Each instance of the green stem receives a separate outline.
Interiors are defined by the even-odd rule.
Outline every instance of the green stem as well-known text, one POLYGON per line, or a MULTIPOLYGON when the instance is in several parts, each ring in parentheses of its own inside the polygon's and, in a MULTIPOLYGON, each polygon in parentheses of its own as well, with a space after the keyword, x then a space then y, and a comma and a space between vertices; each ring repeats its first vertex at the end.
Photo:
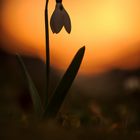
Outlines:
POLYGON ((50 74, 50 56, 49 41, 49 31, 48 16, 48 4, 49 0, 46 0, 45 13, 45 32, 46 46, 46 95, 45 104, 49 103, 48 102, 49 88, 50 74))

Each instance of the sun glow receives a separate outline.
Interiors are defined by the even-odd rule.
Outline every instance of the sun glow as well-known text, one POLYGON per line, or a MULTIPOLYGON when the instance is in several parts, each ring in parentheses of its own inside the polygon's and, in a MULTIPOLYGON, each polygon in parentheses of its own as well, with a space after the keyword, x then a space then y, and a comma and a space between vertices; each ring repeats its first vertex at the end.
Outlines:
MULTIPOLYGON (((66 0, 63 2, 65 8, 70 15, 72 22, 72 31, 70 35, 66 33, 64 29, 58 35, 54 34, 50 31, 50 35, 51 55, 52 65, 61 69, 65 69, 68 65, 70 61, 78 49, 84 45, 86 46, 86 53, 83 64, 81 70, 82 72, 91 73, 99 72, 113 67, 130 68, 136 63, 136 66, 140 65, 139 61, 140 57, 133 57, 133 55, 140 56, 140 45, 134 45, 140 42, 140 7, 139 9, 140 1, 138 0, 132 0, 128 1, 124 0, 102 0, 98 1, 92 0, 81 0, 79 5, 79 0, 75 1, 70 1, 66 0)), ((34 55, 44 60, 45 56, 45 43, 44 20, 44 16, 45 0, 21 0, 17 2, 16 0, 12 0, 5 3, 2 13, 2 25, 5 32, 12 38, 12 42, 16 42, 17 46, 13 48, 8 47, 8 51, 21 52, 28 55, 34 55)), ((49 10, 49 17, 50 17, 55 5, 54 1, 50 1, 49 10)))

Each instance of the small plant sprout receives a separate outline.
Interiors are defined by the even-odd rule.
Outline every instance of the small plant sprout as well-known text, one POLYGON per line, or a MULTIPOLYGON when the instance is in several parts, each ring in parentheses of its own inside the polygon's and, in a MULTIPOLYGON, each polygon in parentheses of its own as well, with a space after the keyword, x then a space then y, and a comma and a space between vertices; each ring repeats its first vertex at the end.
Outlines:
MULTIPOLYGON (((40 98, 39 93, 33 82, 23 61, 20 55, 17 55, 17 58, 21 66, 27 82, 29 89, 31 98, 33 103, 34 109, 37 115, 38 116, 42 118, 48 118, 50 119, 55 118, 60 109, 61 106, 71 86, 77 74, 81 64, 85 51, 85 47, 80 48, 74 57, 71 63, 64 74, 62 78, 51 95, 52 95, 49 99, 48 97, 50 85, 49 78, 50 80, 50 54, 49 35, 49 29, 48 8, 49 0, 46 0, 45 13, 45 27, 46 51, 46 88, 45 103, 42 103, 42 99, 40 98)), ((69 34, 71 31, 71 22, 70 18, 68 14, 64 8, 63 3, 62 5, 62 0, 56 0, 56 4, 55 9, 51 17, 50 22, 50 26, 53 33, 59 33, 63 27, 64 27, 69 34)))

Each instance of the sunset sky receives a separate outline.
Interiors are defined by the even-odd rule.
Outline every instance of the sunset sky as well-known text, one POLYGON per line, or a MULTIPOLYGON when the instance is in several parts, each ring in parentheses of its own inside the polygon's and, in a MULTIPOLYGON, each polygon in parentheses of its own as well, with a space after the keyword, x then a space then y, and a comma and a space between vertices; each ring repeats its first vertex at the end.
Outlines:
MULTIPOLYGON (((72 30, 71 34, 67 34, 67 33, 64 29, 58 34, 53 34, 50 29, 51 64, 59 69, 66 69, 74 55, 80 47, 86 45, 86 51, 83 63, 80 72, 88 74, 93 74, 109 70, 114 68, 125 69, 131 69, 140 67, 140 4, 140 0, 76 0, 72 1, 68 0, 63 0, 63 4, 65 8, 69 14, 71 18, 72 26, 72 30)), ((1 26, 3 33, 2 39, 6 46, 5 50, 14 53, 20 53, 35 56, 45 60, 45 47, 44 16, 45 0, 5 0, 2 7, 1 12, 2 16, 1 21, 1 26)), ((55 0, 50 0, 49 7, 49 19, 55 7, 55 0)))

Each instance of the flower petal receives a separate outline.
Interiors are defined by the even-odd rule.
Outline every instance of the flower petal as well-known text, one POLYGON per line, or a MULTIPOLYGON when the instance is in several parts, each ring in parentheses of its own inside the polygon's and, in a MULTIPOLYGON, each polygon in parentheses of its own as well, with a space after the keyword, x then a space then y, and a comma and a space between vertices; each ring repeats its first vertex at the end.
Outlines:
POLYGON ((61 9, 59 8, 61 4, 59 3, 57 3, 54 11, 51 17, 50 21, 50 25, 53 33, 59 33, 62 28, 64 23, 63 20, 63 10, 59 10, 61 9))
POLYGON ((71 31, 71 21, 69 16, 66 10, 64 8, 63 14, 63 18, 64 26, 67 32, 70 33, 71 31))

